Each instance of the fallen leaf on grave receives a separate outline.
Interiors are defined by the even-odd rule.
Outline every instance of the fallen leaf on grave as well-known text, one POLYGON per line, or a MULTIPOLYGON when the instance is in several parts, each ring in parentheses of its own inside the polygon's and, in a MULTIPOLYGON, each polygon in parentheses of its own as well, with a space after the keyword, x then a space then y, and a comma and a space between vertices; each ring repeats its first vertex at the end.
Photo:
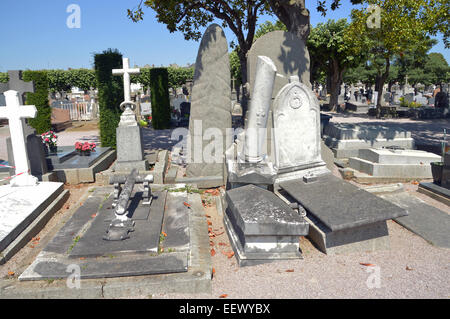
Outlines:
POLYGON ((206 214, 205 213, 205 217, 210 218, 211 218, 211 216, 206 214))
POLYGON ((415 181, 410 182, 414 185, 418 185, 419 183, 416 181, 415 181))
POLYGON ((214 242, 210 241, 210 246, 214 246, 214 242))
POLYGON ((360 263, 360 265, 367 266, 367 267, 374 266, 376 265, 369 263, 360 263))
POLYGON ((183 202, 184 205, 189 208, 192 206, 186 202, 183 202))
POLYGON ((217 245, 222 246, 229 246, 225 243, 223 243, 221 242, 217 245))
POLYGON ((234 256, 234 252, 229 252, 227 254, 226 252, 226 256, 229 258, 232 258, 234 256))
POLYGON ((225 298, 229 295, 227 294, 223 294, 218 297, 220 298, 225 298))
POLYGON ((210 227, 208 227, 208 232, 211 233, 212 232, 212 228, 210 227))
POLYGON ((83 257, 80 257, 79 260, 85 260, 87 258, 83 257))
POLYGON ((414 269, 408 266, 406 266, 406 270, 409 271, 414 269))
POLYGON ((284 272, 294 272, 294 269, 289 269, 284 272))
POLYGON ((211 250, 211 256, 213 256, 217 253, 216 252, 213 247, 211 250))
POLYGON ((66 210, 70 208, 70 206, 68 204, 65 208, 66 210))
POLYGON ((212 225, 212 222, 211 221, 207 221, 208 226, 209 225, 212 225))
POLYGON ((212 193, 216 190, 214 189, 208 189, 204 192, 207 193, 212 193))
POLYGON ((163 230, 162 233, 162 235, 165 237, 167 237, 167 232, 166 234, 163 230))
POLYGON ((212 273, 214 276, 216 272, 214 266, 212 269, 212 273))
POLYGON ((95 218, 97 214, 93 214, 92 213, 91 218, 95 218))
POLYGON ((14 276, 15 274, 16 273, 12 271, 8 271, 8 275, 10 276, 14 276))

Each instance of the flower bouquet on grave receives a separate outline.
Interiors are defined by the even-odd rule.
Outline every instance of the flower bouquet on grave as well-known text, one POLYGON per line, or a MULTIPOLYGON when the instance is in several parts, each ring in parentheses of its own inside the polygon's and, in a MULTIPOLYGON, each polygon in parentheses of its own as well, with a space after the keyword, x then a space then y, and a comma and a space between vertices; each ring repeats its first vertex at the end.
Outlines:
POLYGON ((42 134, 41 135, 42 141, 45 146, 46 151, 48 151, 48 150, 52 153, 58 152, 57 151, 57 136, 53 131, 49 131, 42 134))
POLYGON ((76 142, 75 145, 75 149, 81 157, 82 156, 90 156, 91 151, 95 151, 96 145, 95 143, 91 143, 87 142, 83 143, 79 142, 76 142))

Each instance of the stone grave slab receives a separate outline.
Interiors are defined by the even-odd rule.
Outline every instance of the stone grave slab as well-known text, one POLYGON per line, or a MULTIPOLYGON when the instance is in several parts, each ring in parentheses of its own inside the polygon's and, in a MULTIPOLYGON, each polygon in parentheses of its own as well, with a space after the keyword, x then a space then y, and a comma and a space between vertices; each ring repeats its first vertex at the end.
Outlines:
POLYGON ((290 259, 301 258, 299 247, 299 236, 307 235, 309 227, 306 221, 296 212, 271 192, 250 184, 245 186, 233 189, 226 192, 226 198, 228 206, 224 215, 224 221, 228 235, 237 259, 240 266, 244 266, 286 259, 290 259))
MULTIPOLYGON (((201 198, 194 199, 185 193, 169 192, 160 185, 154 185, 153 192, 154 196, 148 219, 144 220, 134 215, 130 215, 135 222, 135 230, 130 234, 130 238, 122 241, 108 241, 102 240, 109 223, 105 218, 111 210, 113 187, 99 187, 92 190, 89 196, 43 250, 32 264, 20 275, 19 280, 24 281, 68 278, 67 266, 75 264, 81 268, 81 279, 180 273, 189 272, 190 265, 200 267, 204 263, 198 260, 199 235, 198 231, 199 223, 206 228, 204 212, 197 209, 201 206, 201 198), (183 201, 189 201, 193 205, 189 208, 183 205, 183 201), (162 229, 167 233, 167 237, 163 238, 162 229), (158 247, 164 247, 159 251, 158 247)), ((142 185, 135 185, 134 197, 139 198, 139 194, 143 189, 142 185)), ((203 241, 208 244, 207 237, 203 241)))
POLYGON ((301 180, 293 180, 280 183, 280 194, 291 202, 297 202, 305 208, 311 225, 309 237, 316 243, 321 250, 328 254, 352 251, 367 251, 379 249, 388 249, 389 241, 386 220, 407 215, 407 211, 368 192, 338 178, 331 174, 327 174, 318 177, 316 181, 308 182, 301 180), (322 194, 327 194, 326 199, 322 194))
POLYGON ((447 213, 427 204, 418 198, 405 192, 400 193, 390 194, 381 194, 379 196, 408 211, 408 216, 400 217, 393 219, 398 223, 407 229, 418 235, 435 246, 441 247, 450 248, 450 235, 449 231, 450 227, 450 215, 447 213))
POLYGON ((435 199, 447 205, 448 206, 450 206, 450 190, 434 183, 432 182, 420 182, 419 185, 418 192, 422 193, 435 199))
POLYGON ((433 153, 417 150, 373 149, 360 149, 358 157, 349 157, 349 167, 351 168, 375 177, 387 177, 391 178, 395 177, 407 179, 414 178, 432 178, 431 168, 430 163, 440 161, 441 157, 433 153))
POLYGON ((43 210, 55 200, 64 188, 62 183, 48 182, 40 182, 35 186, 13 187, 9 185, 0 186, 0 252, 4 250, 33 220, 41 214, 43 210))
POLYGON ((85 168, 89 168, 99 161, 112 148, 108 147, 96 147, 95 151, 90 153, 90 156, 80 156, 74 148, 73 146, 59 146, 57 153, 49 153, 46 157, 47 165, 51 170, 60 169, 85 168))
MULTIPOLYGON (((131 213, 139 205, 142 210, 148 209, 149 215, 147 219, 142 219, 142 211, 136 220, 132 215, 128 216, 135 220, 135 231, 131 234, 129 239, 121 241, 105 241, 103 238, 111 220, 109 211, 113 210, 111 206, 112 200, 110 199, 104 202, 97 215, 87 231, 81 237, 69 255, 72 258, 102 256, 110 254, 114 255, 124 253, 132 253, 157 252, 159 244, 166 198, 166 192, 155 192, 151 206, 131 202, 128 208, 131 213)), ((138 198, 135 190, 134 198, 138 198)))
POLYGON ((365 124, 335 123, 331 122, 325 127, 323 136, 326 145, 332 149, 337 158, 357 157, 360 149, 377 148, 392 146, 397 146, 406 149, 414 149, 414 140, 411 136, 411 132, 401 129, 396 129, 379 125, 365 124))

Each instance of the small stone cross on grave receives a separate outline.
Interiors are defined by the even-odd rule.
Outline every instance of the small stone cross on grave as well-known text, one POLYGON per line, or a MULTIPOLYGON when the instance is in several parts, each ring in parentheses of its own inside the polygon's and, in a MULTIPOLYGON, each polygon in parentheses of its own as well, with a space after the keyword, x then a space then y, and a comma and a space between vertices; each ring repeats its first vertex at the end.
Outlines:
POLYGON ((129 65, 129 58, 123 58, 123 69, 113 69, 112 72, 113 75, 123 75, 124 89, 124 100, 120 106, 124 112, 121 117, 119 125, 122 126, 133 126, 137 125, 136 118, 134 112, 133 112, 136 108, 136 104, 131 101, 131 89, 130 74, 139 74, 141 69, 137 68, 131 69, 129 65))
POLYGON ((28 106, 21 105, 18 91, 11 90, 4 92, 6 103, 6 107, 0 107, 0 118, 5 118, 9 120, 9 126, 15 162, 15 171, 16 175, 11 179, 10 186, 33 186, 37 184, 38 179, 30 174, 30 168, 28 160, 27 149, 25 143, 25 138, 22 119, 36 117, 37 113, 37 108, 33 105, 26 105, 28 106))

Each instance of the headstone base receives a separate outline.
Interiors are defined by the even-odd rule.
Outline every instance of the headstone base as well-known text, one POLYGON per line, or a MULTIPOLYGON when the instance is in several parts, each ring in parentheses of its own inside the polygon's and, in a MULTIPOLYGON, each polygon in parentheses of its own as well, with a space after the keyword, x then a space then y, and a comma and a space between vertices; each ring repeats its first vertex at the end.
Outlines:
POLYGON ((309 225, 301 216, 271 192, 265 190, 254 185, 248 185, 235 189, 226 192, 227 207, 224 216, 224 221, 231 244, 240 267, 287 259, 297 259, 301 257, 298 237, 308 235, 309 225))
POLYGON ((141 172, 142 171, 148 171, 149 169, 149 165, 146 159, 141 161, 134 161, 122 162, 116 161, 114 168, 115 172, 128 172, 128 173, 134 168, 141 172))

